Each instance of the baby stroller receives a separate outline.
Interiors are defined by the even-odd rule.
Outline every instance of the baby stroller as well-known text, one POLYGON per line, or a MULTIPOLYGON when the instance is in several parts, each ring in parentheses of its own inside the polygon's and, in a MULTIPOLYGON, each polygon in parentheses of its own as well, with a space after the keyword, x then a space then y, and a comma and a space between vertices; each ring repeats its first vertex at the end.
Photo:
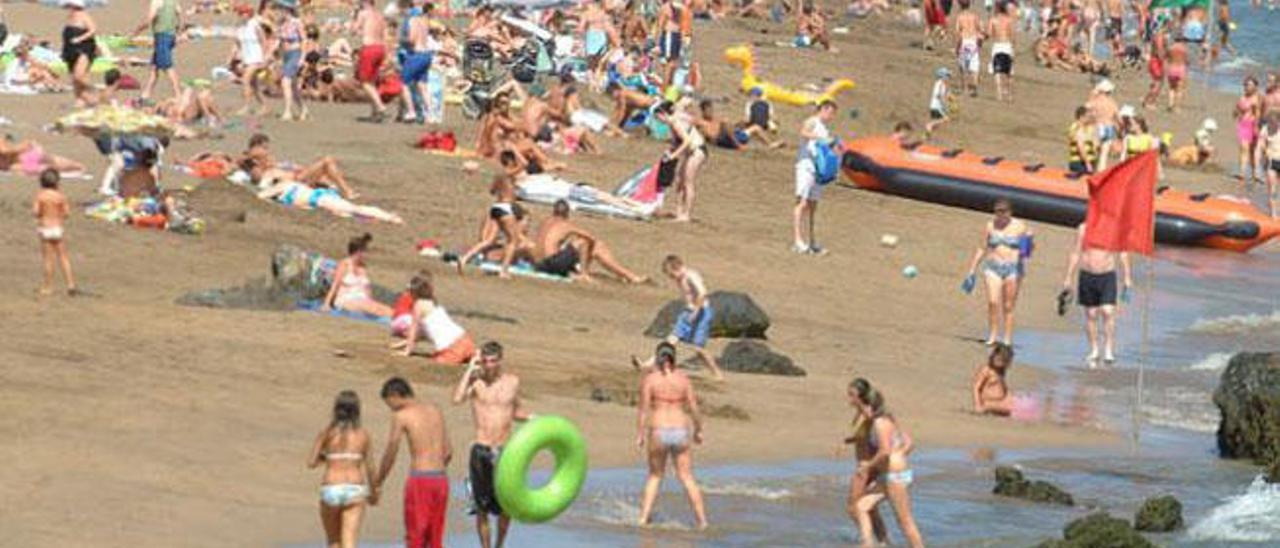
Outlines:
POLYGON ((493 48, 488 42, 473 40, 465 43, 462 67, 463 75, 469 84, 462 103, 464 115, 471 119, 477 119, 488 110, 494 92, 502 83, 502 75, 493 48))

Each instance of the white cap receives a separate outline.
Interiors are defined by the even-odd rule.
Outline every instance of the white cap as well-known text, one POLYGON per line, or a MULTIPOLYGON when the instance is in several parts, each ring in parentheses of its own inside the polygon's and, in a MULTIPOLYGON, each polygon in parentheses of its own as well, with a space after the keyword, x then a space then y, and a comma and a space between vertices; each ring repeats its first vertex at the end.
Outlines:
POLYGON ((81 9, 84 9, 86 5, 84 0, 62 0, 61 5, 63 7, 73 7, 81 9))
POLYGON ((1103 79, 1096 84, 1094 90, 1098 92, 1105 93, 1111 93, 1115 90, 1115 86, 1110 79, 1103 79))
POLYGON ((1120 118, 1124 118, 1129 117, 1129 118, 1136 117, 1136 109, 1131 105, 1123 105, 1119 110, 1118 115, 1120 118))
POLYGON ((1218 129, 1218 125, 1216 121, 1212 118, 1206 118, 1202 124, 1202 128, 1208 131, 1212 132, 1216 132, 1218 129))

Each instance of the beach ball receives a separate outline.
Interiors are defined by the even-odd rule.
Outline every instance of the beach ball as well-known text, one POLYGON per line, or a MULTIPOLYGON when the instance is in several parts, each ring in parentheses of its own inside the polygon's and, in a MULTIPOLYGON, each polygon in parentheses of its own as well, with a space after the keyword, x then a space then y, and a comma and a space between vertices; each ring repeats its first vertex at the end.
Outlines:
POLYGON ((919 274, 918 268, 914 265, 908 265, 902 269, 902 275, 908 279, 912 279, 916 278, 919 274))

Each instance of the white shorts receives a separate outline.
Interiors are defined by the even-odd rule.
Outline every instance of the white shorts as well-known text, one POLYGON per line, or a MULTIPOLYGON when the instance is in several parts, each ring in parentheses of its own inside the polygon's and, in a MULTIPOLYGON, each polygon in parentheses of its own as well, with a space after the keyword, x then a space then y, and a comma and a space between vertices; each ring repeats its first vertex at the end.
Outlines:
POLYGON ((962 72, 974 74, 980 72, 981 62, 981 48, 976 40, 965 40, 961 45, 958 54, 958 63, 962 72))
POLYGON ((816 174, 816 170, 811 160, 799 160, 795 165, 795 194, 797 198, 815 202, 821 198, 823 187, 817 183, 816 174))
POLYGON ((54 242, 62 240, 64 235, 63 228, 60 226, 56 226, 52 227, 37 227, 37 232, 41 240, 44 241, 54 242))

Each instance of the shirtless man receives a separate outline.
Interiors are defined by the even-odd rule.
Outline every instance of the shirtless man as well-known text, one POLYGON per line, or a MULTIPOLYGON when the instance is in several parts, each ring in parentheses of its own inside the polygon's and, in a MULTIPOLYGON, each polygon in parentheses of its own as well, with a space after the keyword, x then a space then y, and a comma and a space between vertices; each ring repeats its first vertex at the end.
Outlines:
POLYGON ((1016 20, 1015 11, 1016 7, 1012 0, 1002 0, 997 5, 997 13, 989 20, 987 34, 992 38, 992 66, 997 89, 998 100, 1012 102, 1012 72, 1015 50, 1014 45, 1016 20))
MULTIPOLYGON (((667 336, 666 341, 672 345, 681 342, 692 345, 696 353, 708 366, 717 380, 724 380, 723 373, 714 357, 704 349, 710 337, 711 326, 714 320, 714 312, 710 304, 708 291, 700 273, 687 267, 681 258, 675 255, 668 255, 662 263, 663 272, 677 284, 687 307, 677 317, 672 333, 667 336)), ((656 361, 654 355, 642 363, 637 357, 632 356, 632 365, 638 369, 651 369, 656 361)))
POLYGON ((377 84, 386 56, 385 42, 387 29, 387 23, 383 14, 376 6, 374 0, 361 0, 361 7, 354 21, 354 25, 361 37, 361 47, 358 54, 357 68, 355 73, 374 109, 366 120, 375 123, 382 123, 385 119, 386 107, 377 88, 377 84))
POLYGON ((404 523, 406 531, 406 546, 417 547, 442 548, 447 514, 449 487, 446 469, 452 458, 452 450, 442 413, 435 404, 417 402, 409 382, 399 377, 393 377, 384 383, 380 395, 393 414, 391 429, 380 467, 373 484, 377 493, 395 465, 401 439, 407 439, 411 461, 408 479, 404 487, 404 523))
POLYGON ((1168 57, 1165 65, 1168 84, 1168 111, 1173 112, 1179 112, 1179 107, 1185 93, 1188 78, 1189 50, 1185 42, 1176 39, 1168 48, 1168 57))
POLYGON ((523 408, 519 394, 520 380, 517 376, 502 370, 503 347, 493 340, 482 345, 478 363, 474 362, 464 372, 453 394, 453 404, 458 405, 470 400, 475 430, 475 440, 470 448, 469 479, 478 534, 482 548, 491 548, 490 522, 489 515, 498 516, 497 548, 503 547, 511 521, 500 506, 494 487, 494 475, 502 448, 511 434, 514 421, 526 421, 534 416, 523 408))
POLYGON ((959 5, 962 11, 955 19, 955 30, 957 38, 956 53, 960 70, 971 97, 977 97, 981 70, 981 45, 984 35, 979 15, 971 10, 971 0, 959 0, 959 5))
POLYGON ((647 278, 638 275, 622 266, 616 259, 607 245, 591 234, 569 220, 570 212, 569 204, 561 199, 554 204, 552 216, 542 223, 534 237, 537 242, 536 255, 539 260, 537 266, 538 270, 563 275, 578 271, 584 279, 589 279, 590 266, 593 260, 599 261, 602 266, 629 284, 638 284, 646 282, 647 278))
POLYGON ((75 296, 79 293, 74 281, 64 236, 64 225, 70 213, 69 203, 65 195, 59 189, 60 173, 53 169, 46 169, 40 175, 40 189, 35 195, 32 207, 32 213, 36 220, 37 232, 40 238, 44 270, 43 282, 39 291, 41 296, 51 295, 55 264, 56 262, 61 268, 69 295, 75 296))
POLYGON ((427 78, 438 46, 430 35, 430 19, 425 11, 418 9, 410 16, 408 24, 407 48, 401 70, 401 79, 409 98, 409 104, 413 113, 413 121, 419 124, 426 124, 427 101, 430 96, 427 89, 427 78))
POLYGON ((240 167, 248 172, 253 181, 258 182, 259 186, 266 186, 282 179, 304 183, 313 187, 336 186, 348 200, 356 200, 361 196, 350 187, 336 159, 330 156, 323 156, 307 166, 290 171, 282 169, 269 150, 270 140, 266 134, 255 134, 248 140, 248 148, 242 155, 239 161, 240 167))
POLYGON ((1125 48, 1124 29, 1125 7, 1125 0, 1106 0, 1107 28, 1106 26, 1107 37, 1109 41, 1112 58, 1117 59, 1123 56, 1125 48))
POLYGON ((1078 225, 1078 241, 1070 254, 1063 286, 1063 295, 1069 297, 1078 273, 1078 283, 1074 287, 1078 292, 1077 301, 1086 311, 1086 335, 1091 349, 1086 361, 1091 368, 1097 366, 1099 357, 1098 323, 1102 321, 1105 340, 1101 359, 1107 364, 1114 363, 1115 324, 1117 295, 1124 302, 1128 302, 1132 284, 1130 260, 1127 253, 1120 253, 1085 247, 1085 225, 1078 225), (1117 294, 1117 264, 1123 277, 1123 289, 1117 294))
POLYGON ((1109 162, 1109 158, 1113 152, 1118 154, 1122 150, 1117 147, 1122 145, 1122 137, 1119 130, 1120 126, 1118 114, 1119 106, 1113 97, 1114 85, 1110 80, 1101 80, 1095 87, 1085 106, 1090 110, 1093 119, 1098 129, 1098 135, 1101 148, 1098 155, 1098 163, 1095 172, 1100 172, 1106 170, 1109 162))

